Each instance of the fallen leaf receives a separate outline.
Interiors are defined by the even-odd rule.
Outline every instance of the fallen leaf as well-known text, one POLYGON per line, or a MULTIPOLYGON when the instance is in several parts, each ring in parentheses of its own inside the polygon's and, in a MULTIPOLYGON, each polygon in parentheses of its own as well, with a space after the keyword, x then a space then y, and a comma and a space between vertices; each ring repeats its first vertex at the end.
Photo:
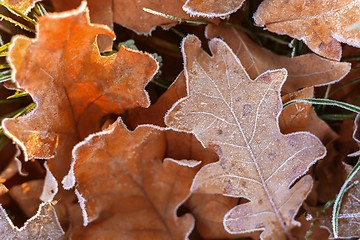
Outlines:
POLYGON ((6 212, 4 208, 0 204, 0 238, 3 239, 59 239, 64 233, 57 219, 52 203, 46 202, 40 205, 38 210, 36 214, 25 223, 23 227, 19 228, 13 225, 6 212))
MULTIPOLYGON (((90 22, 94 23, 106 25, 112 29, 113 27, 113 19, 112 4, 112 0, 93 1, 90 0, 86 1, 88 5, 90 17, 90 22)), ((52 4, 53 4, 56 11, 60 12, 70 10, 77 8, 81 4, 82 0, 52 0, 52 4)), ((111 51, 112 49, 113 40, 111 36, 99 35, 97 38, 97 43, 101 52, 107 51, 111 51)))
POLYGON ((60 14, 49 14, 38 19, 38 32, 36 40, 21 36, 15 36, 12 41, 8 59, 13 71, 13 79, 16 84, 30 93, 37 105, 35 110, 25 116, 14 119, 5 119, 2 123, 5 134, 15 141, 22 149, 26 160, 35 158, 48 159, 53 158, 48 164, 56 179, 60 180, 68 171, 71 160, 71 150, 76 144, 89 134, 101 130, 101 119, 109 113, 121 114, 127 109, 141 106, 146 107, 150 104, 147 93, 144 88, 157 70, 158 66, 156 61, 148 54, 122 47, 117 54, 105 57, 101 56, 95 44, 95 39, 98 34, 103 34, 114 37, 114 33, 107 26, 90 24, 85 1, 78 9, 60 14))
POLYGON ((23 183, 24 184, 14 186, 10 189, 9 193, 11 197, 17 204, 20 207, 27 217, 31 217, 31 216, 35 215, 41 202, 39 198, 40 194, 41 194, 44 181, 45 180, 39 179, 37 180, 33 180, 23 183))
POLYGON ((25 14, 26 14, 34 7, 36 2, 42 1, 40 0, 2 0, 0 1, 14 8, 19 11, 24 13, 25 14))
POLYGON ((120 236, 124 239, 185 239, 190 233, 194 224, 193 216, 186 214, 178 218, 176 212, 178 208, 190 194, 190 186, 195 173, 190 167, 178 165, 193 165, 192 161, 178 161, 167 159, 163 161, 166 150, 166 144, 165 131, 150 125, 143 125, 130 132, 120 119, 106 130, 97 134, 91 135, 74 148, 72 167, 63 186, 67 189, 75 186, 75 190, 82 208, 85 226, 90 223, 86 228, 81 228, 73 230, 73 238, 86 239, 112 239, 120 236))
POLYGON ((226 214, 224 221, 224 226, 227 231, 234 234, 256 231, 262 231, 261 239, 280 239, 291 238, 290 229, 300 224, 293 219, 312 186, 311 176, 305 176, 295 183, 298 178, 305 174, 310 166, 325 155, 326 151, 319 139, 309 133, 294 133, 286 135, 281 134, 278 125, 278 117, 282 108, 280 96, 280 89, 286 78, 287 73, 284 69, 268 71, 257 77, 254 81, 250 79, 238 59, 227 45, 221 39, 214 39, 210 41, 209 46, 213 56, 211 57, 201 49, 200 42, 195 36, 191 35, 183 40, 182 46, 187 84, 187 97, 178 101, 169 112, 165 118, 165 123, 175 130, 193 133, 204 146, 214 148, 220 157, 220 161, 206 165, 196 174, 191 190, 210 193, 219 193, 229 196, 247 198, 250 202, 235 207, 226 214))
MULTIPOLYGON (((296 103, 288 106, 281 112, 279 119, 279 123, 281 132, 285 134, 293 132, 304 131, 312 133, 320 139, 324 145, 326 145, 338 137, 336 133, 329 126, 329 125, 318 117, 311 104, 305 103, 296 103)), ((293 93, 288 94, 282 97, 284 103, 293 99, 310 98, 314 96, 314 87, 309 87, 293 93)))
POLYGON ((356 47, 360 47, 360 37, 358 29, 351 29, 350 27, 355 24, 360 22, 360 3, 356 0, 320 0, 314 1, 290 0, 265 0, 259 6, 253 17, 257 26, 266 27, 267 30, 280 34, 285 34, 297 39, 301 40, 313 51, 318 54, 327 58, 339 61, 342 54, 341 43, 345 43, 356 47))
MULTIPOLYGON (((360 172, 359 171, 352 179, 347 186, 352 186, 344 195, 342 199, 338 217, 338 238, 342 239, 359 238, 360 236, 360 230, 359 226, 360 222, 360 184, 359 186, 360 178, 360 172)), ((326 229, 330 234, 330 239, 334 239, 332 224, 333 204, 326 212, 324 217, 321 219, 321 223, 322 227, 326 229)), ((351 166, 349 169, 349 165, 344 164, 349 172, 351 171, 351 166)))
POLYGON ((337 82, 344 78, 349 72, 352 64, 344 62, 337 62, 328 60, 320 57, 314 54, 307 54, 291 58, 284 56, 277 55, 266 49, 261 47, 251 40, 243 33, 233 28, 229 28, 213 25, 209 25, 206 29, 206 35, 208 38, 221 37, 232 49, 242 63, 250 78, 255 78, 262 73, 270 69, 286 68, 288 72, 288 77, 282 88, 282 94, 286 94, 291 93, 306 87, 317 86, 321 86, 337 82))
MULTIPOLYGON (((100 2, 96 0, 88 0, 89 4, 91 19, 97 22, 97 20, 109 23, 114 22, 134 31, 138 34, 150 34, 158 26, 167 29, 179 23, 179 20, 173 20, 143 11, 143 8, 147 8, 161 13, 186 19, 191 19, 190 15, 183 11, 182 7, 186 0, 154 0, 150 1, 146 0, 139 0, 135 1, 129 0, 108 0, 105 2, 100 2)), ((74 1, 72 0, 52 0, 56 10, 68 10, 78 6, 81 1, 79 0, 74 1)), ((212 22, 218 22, 218 20, 209 20, 212 22)), ((197 17, 192 19, 198 19, 197 17)))
POLYGON ((207 17, 211 18, 216 17, 223 17, 227 16, 241 8, 242 5, 245 0, 228 0, 214 1, 192 0, 187 0, 183 7, 184 11, 185 11, 191 15, 207 17))
POLYGON ((4 184, 0 183, 0 196, 8 192, 8 190, 4 184))

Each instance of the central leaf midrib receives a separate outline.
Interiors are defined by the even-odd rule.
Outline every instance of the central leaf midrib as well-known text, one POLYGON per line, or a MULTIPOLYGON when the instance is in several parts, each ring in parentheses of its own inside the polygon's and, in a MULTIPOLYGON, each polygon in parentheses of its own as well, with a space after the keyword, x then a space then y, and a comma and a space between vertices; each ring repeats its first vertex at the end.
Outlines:
MULTIPOLYGON (((215 87, 216 91, 219 93, 220 97, 230 112, 235 121, 238 128, 243 138, 246 145, 246 147, 250 154, 259 176, 261 181, 261 184, 265 191, 276 216, 278 219, 282 227, 285 234, 287 233, 287 229, 285 227, 283 223, 283 220, 275 204, 268 188, 263 178, 262 173, 256 160, 256 158, 251 147, 248 142, 240 124, 235 114, 230 107, 214 81, 213 80, 207 73, 198 61, 198 64, 202 70, 215 87)), ((266 92, 264 96, 265 98, 270 87, 269 87, 266 92)))

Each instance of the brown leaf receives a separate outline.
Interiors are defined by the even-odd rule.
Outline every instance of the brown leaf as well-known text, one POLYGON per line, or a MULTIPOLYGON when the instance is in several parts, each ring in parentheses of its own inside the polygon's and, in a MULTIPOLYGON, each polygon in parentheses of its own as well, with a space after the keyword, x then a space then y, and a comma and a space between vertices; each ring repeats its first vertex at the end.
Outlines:
POLYGON ((40 205, 38 210, 36 214, 25 223, 20 229, 13 225, 6 212, 4 208, 0 205, 0 238, 3 239, 59 239, 64 233, 57 219, 52 203, 47 203, 45 202, 40 205))
POLYGON ((318 54, 327 58, 339 61, 342 55, 341 42, 360 48, 360 37, 358 29, 351 29, 350 27, 355 24, 360 22, 360 3, 356 0, 340 0, 342 1, 328 0, 305 1, 299 0, 266 0, 261 3, 253 17, 257 26, 266 26, 267 30, 280 34, 286 34, 292 37, 303 41, 313 51, 318 54))
POLYGON ((114 33, 106 26, 90 24, 86 4, 82 4, 78 9, 60 14, 49 14, 38 19, 38 35, 36 39, 32 39, 22 36, 17 36, 13 38, 9 56, 9 60, 14 73, 13 77, 17 85, 30 93, 37 105, 36 109, 27 115, 16 119, 7 119, 2 122, 5 133, 17 143, 24 150, 25 159, 40 158, 46 159, 55 158, 49 161, 49 167, 59 181, 66 173, 71 160, 71 151, 73 146, 89 134, 101 130, 101 119, 106 115, 112 113, 121 114, 127 109, 141 106, 146 108, 149 104, 149 100, 144 88, 157 70, 158 66, 156 62, 150 55, 122 47, 117 54, 105 57, 99 55, 98 48, 94 45, 96 34, 104 34, 114 37, 114 33))
POLYGON ((42 0, 2 0, 0 1, 12 7, 25 14, 27 14, 35 5, 35 3, 40 1, 42 0))
POLYGON ((230 196, 247 198, 250 202, 237 206, 227 213, 224 220, 225 229, 231 233, 241 233, 253 231, 264 231, 261 235, 261 239, 285 239, 285 235, 291 238, 290 229, 299 224, 293 218, 312 187, 312 178, 307 176, 299 180, 290 188, 292 184, 308 170, 309 166, 324 156, 326 151, 319 140, 314 136, 308 133, 296 133, 285 135, 281 135, 278 124, 278 116, 281 110, 280 89, 287 76, 284 69, 265 72, 254 80, 250 79, 237 58, 228 46, 221 39, 214 39, 208 43, 213 56, 211 57, 201 49, 200 42, 195 36, 190 35, 184 39, 182 46, 184 56, 185 74, 187 81, 187 97, 180 100, 170 111, 165 119, 165 123, 175 129, 181 131, 192 132, 204 146, 215 148, 220 157, 220 161, 207 165, 201 169, 195 178, 192 187, 192 191, 204 191, 210 193, 220 193, 230 196))
POLYGON ((88 227, 75 230, 73 234, 74 238, 89 239, 98 239, 101 235, 102 239, 112 239, 119 235, 124 239, 183 239, 188 236, 194 226, 194 218, 188 214, 180 217, 176 217, 176 210, 189 195, 190 184, 195 173, 192 169, 178 164, 191 164, 191 162, 177 162, 168 158, 163 161, 166 150, 166 140, 164 131, 156 127, 149 125, 140 126, 131 133, 122 122, 119 120, 101 133, 91 135, 74 149, 74 160, 64 188, 76 187, 76 192, 83 211, 84 225, 91 223, 88 227))
POLYGON ((187 0, 183 7, 184 11, 185 11, 191 15, 209 17, 209 18, 218 17, 224 17, 230 14, 235 12, 239 9, 240 9, 242 5, 245 0, 226 0, 214 1, 192 0, 187 0))
MULTIPOLYGON (((288 106, 282 111, 279 118, 279 122, 281 130, 281 132, 286 134, 288 133, 300 131, 306 131, 311 133, 318 137, 322 142, 325 145, 337 138, 337 134, 329 126, 329 125, 318 117, 311 104, 305 103, 296 103, 288 106)), ((294 99, 308 98, 312 98, 314 94, 314 87, 309 87, 293 93, 286 95, 282 97, 283 103, 294 99)))
MULTIPOLYGON (((342 199, 339 213, 338 218, 338 238, 343 239, 356 238, 360 238, 360 228, 358 227, 360 223, 360 184, 359 186, 360 178, 360 173, 359 170, 346 187, 353 185, 344 195, 342 199)), ((321 220, 321 224, 323 228, 327 229, 330 233, 330 239, 334 239, 332 224, 333 204, 330 208, 326 210, 325 216, 321 220)), ((351 170, 351 166, 344 164, 348 171, 349 174, 351 170)))
POLYGON ((351 63, 331 61, 320 57, 314 54, 307 54, 291 58, 284 56, 277 55, 266 49, 261 47, 248 38, 245 34, 233 28, 227 28, 213 25, 209 25, 206 30, 206 34, 208 38, 221 37, 233 50, 242 63, 245 69, 251 78, 255 78, 262 73, 269 69, 273 69, 286 68, 288 72, 288 77, 282 88, 282 94, 287 94, 306 87, 327 85, 338 81, 348 74, 351 68, 351 63))

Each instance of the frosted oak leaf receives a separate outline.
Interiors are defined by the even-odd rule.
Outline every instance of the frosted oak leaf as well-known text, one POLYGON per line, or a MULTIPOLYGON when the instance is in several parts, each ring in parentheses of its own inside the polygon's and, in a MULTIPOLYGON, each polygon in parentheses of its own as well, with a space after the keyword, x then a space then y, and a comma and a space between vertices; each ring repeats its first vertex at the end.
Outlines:
POLYGON ((267 30, 280 34, 285 34, 297 39, 304 41, 311 50, 320 55, 333 60, 340 60, 342 53, 341 43, 345 43, 356 47, 360 47, 360 31, 351 27, 360 22, 360 0, 317 0, 313 1, 293 0, 266 0, 261 3, 253 17, 257 26, 265 26, 267 30))
POLYGON ((285 69, 267 71, 259 76, 254 80, 250 79, 238 59, 229 47, 221 39, 214 39, 210 41, 209 46, 213 56, 209 56, 206 52, 201 49, 200 42, 195 36, 190 35, 183 40, 182 46, 187 84, 187 97, 180 100, 174 105, 165 118, 165 123, 175 130, 190 132, 194 134, 204 146, 213 147, 221 158, 218 162, 206 165, 197 173, 192 186, 192 191, 211 193, 221 193, 228 196, 247 198, 250 202, 236 206, 226 214, 223 222, 226 230, 231 233, 242 233, 262 230, 261 239, 279 239, 292 238, 290 230, 299 224, 294 218, 299 208, 312 187, 312 180, 310 176, 306 176, 300 179, 312 164, 324 156, 326 151, 320 140, 310 133, 300 132, 284 135, 279 131, 278 118, 282 107, 280 95, 280 89, 286 78, 287 73, 285 69))
POLYGON ((25 116, 14 119, 6 119, 1 123, 5 133, 19 145, 24 152, 25 160, 34 158, 49 159, 49 167, 56 179, 60 179, 67 173, 71 159, 71 150, 75 145, 89 134, 101 130, 101 122, 103 117, 111 113, 120 114, 130 108, 141 107, 147 107, 150 103, 147 93, 144 89, 157 70, 158 66, 156 61, 148 54, 123 47, 117 53, 110 56, 101 56, 96 45, 96 36, 100 34, 115 37, 115 35, 107 26, 90 23, 88 9, 84 1, 79 8, 68 12, 48 14, 38 19, 38 29, 36 38, 32 39, 22 36, 15 36, 12 40, 8 58, 13 72, 12 80, 18 87, 30 93, 37 105, 33 111, 25 116))

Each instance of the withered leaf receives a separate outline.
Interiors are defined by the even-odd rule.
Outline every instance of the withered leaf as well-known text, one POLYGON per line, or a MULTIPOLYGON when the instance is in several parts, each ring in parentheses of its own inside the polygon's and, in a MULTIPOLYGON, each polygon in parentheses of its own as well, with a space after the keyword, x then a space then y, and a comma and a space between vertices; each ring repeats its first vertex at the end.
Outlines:
MULTIPOLYGON (((282 111, 279 117, 279 122, 280 128, 282 133, 288 133, 300 131, 304 131, 312 133, 320 139, 325 146, 330 142, 337 138, 337 134, 332 130, 328 124, 318 117, 311 104, 305 103, 296 103, 288 106, 282 111)), ((293 93, 288 94, 282 97, 282 101, 285 102, 295 99, 304 98, 312 98, 314 95, 314 87, 309 87, 293 93)))
POLYGON ((327 85, 325 84, 331 84, 340 80, 347 75, 351 68, 351 63, 331 61, 320 57, 314 54, 307 54, 291 58, 284 56, 277 55, 266 49, 261 47, 251 40, 243 33, 233 28, 229 28, 213 25, 208 25, 206 32, 207 38, 221 37, 232 49, 242 63, 250 78, 255 78, 259 75, 267 70, 272 69, 286 68, 288 72, 288 77, 282 88, 282 94, 291 93, 306 87, 327 85))
POLYGON ((37 213, 24 224, 20 229, 13 225, 6 212, 4 208, 0 204, 0 239, 5 239, 59 239, 64 233, 57 219, 52 203, 46 202, 40 205, 37 213))
POLYGON ((42 0, 1 0, 0 2, 2 2, 12 7, 25 14, 27 14, 35 5, 35 3, 40 1, 42 0))
POLYGON ((89 134, 101 130, 101 119, 106 115, 112 113, 121 114, 127 109, 141 106, 146 107, 150 104, 147 93, 144 88, 157 70, 158 66, 156 61, 148 54, 122 47, 117 54, 104 57, 100 55, 94 40, 99 33, 114 37, 114 33, 107 26, 90 24, 86 3, 84 2, 77 10, 56 14, 49 14, 38 19, 38 32, 36 40, 21 36, 14 36, 8 58, 13 71, 13 79, 16 84, 30 93, 37 105, 36 109, 27 115, 16 119, 7 119, 2 122, 4 132, 18 144, 24 152, 25 160, 35 158, 49 159, 55 157, 49 163, 49 167, 58 181, 66 174, 71 161, 71 151, 73 146, 89 134))
POLYGON ((185 11, 191 15, 208 17, 212 18, 213 17, 223 17, 235 12, 240 8, 245 0, 225 0, 215 1, 191 0, 187 0, 183 7, 184 11, 185 11))
MULTIPOLYGON (((92 0, 88 0, 89 4, 91 19, 97 23, 105 23, 109 26, 114 22, 134 31, 139 34, 150 34, 158 25, 166 29, 179 23, 179 21, 169 19, 149 13, 144 11, 143 8, 147 8, 162 13, 186 19, 192 18, 190 15, 183 11, 182 7, 186 0, 139 0, 135 1, 131 0, 108 0, 104 1, 92 0)), ((52 0, 53 3, 58 10, 69 10, 80 4, 81 0, 52 0)), ((213 22, 217 22, 217 20, 209 20, 213 22)))
POLYGON ((360 227, 359 229, 360 221, 360 172, 358 171, 348 186, 351 186, 351 184, 354 184, 345 194, 342 200, 340 210, 338 217, 338 238, 348 238, 355 237, 360 238, 360 227))
POLYGON ((127 129, 120 119, 105 130, 97 134, 91 135, 74 148, 73 154, 74 158, 70 172, 64 185, 65 189, 76 186, 76 192, 83 211, 84 225, 90 223, 86 228, 74 229, 73 238, 86 239, 98 239, 99 235, 103 239, 113 239, 120 235, 122 239, 185 239, 190 233, 194 224, 193 216, 187 214, 178 218, 176 212, 183 201, 189 196, 191 183, 195 173, 191 168, 177 164, 193 165, 191 161, 177 163, 173 160, 167 159, 163 161, 166 150, 166 144, 165 131, 150 125, 139 126, 132 132, 127 129))
POLYGON ((250 202, 239 205, 228 212, 225 217, 224 222, 225 229, 231 233, 242 233, 262 230, 261 239, 280 239, 291 238, 290 229, 298 225, 294 218, 298 209, 313 186, 311 176, 306 176, 295 182, 299 178, 308 170, 309 166, 325 155, 326 150, 318 139, 310 133, 300 132, 285 135, 281 134, 278 124, 278 117, 282 107, 280 95, 280 89, 286 78, 287 73, 284 69, 268 71, 260 75, 254 80, 250 79, 238 59, 228 46, 221 39, 214 39, 210 41, 209 46, 213 56, 211 57, 201 49, 200 42, 195 36, 190 35, 183 40, 182 46, 187 84, 187 96, 179 101, 173 107, 165 118, 165 124, 176 130, 190 132, 194 134, 204 146, 215 148, 220 157, 219 162, 208 164, 199 171, 194 180, 191 190, 210 193, 221 193, 228 196, 247 198, 250 202))
POLYGON ((342 54, 341 43, 345 43, 356 47, 360 47, 360 34, 358 29, 352 29, 351 26, 360 22, 360 2, 357 0, 319 0, 313 1, 291 0, 266 0, 261 3, 253 17, 257 26, 266 26, 267 30, 280 34, 286 34, 292 37, 303 41, 311 50, 320 55, 333 60, 340 60, 342 54))

